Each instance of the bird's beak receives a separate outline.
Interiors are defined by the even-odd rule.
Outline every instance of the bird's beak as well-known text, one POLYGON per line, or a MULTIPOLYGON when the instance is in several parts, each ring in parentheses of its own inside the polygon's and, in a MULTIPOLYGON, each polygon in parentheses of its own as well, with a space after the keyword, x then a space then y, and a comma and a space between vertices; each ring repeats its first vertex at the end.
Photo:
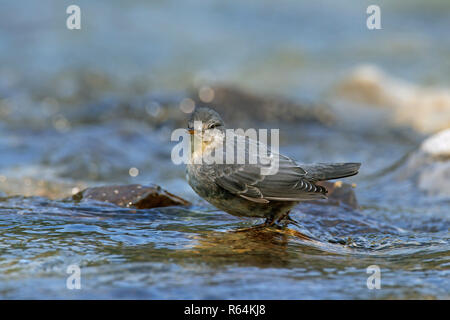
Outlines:
POLYGON ((195 131, 194 129, 187 129, 187 130, 190 135, 194 135, 195 131))

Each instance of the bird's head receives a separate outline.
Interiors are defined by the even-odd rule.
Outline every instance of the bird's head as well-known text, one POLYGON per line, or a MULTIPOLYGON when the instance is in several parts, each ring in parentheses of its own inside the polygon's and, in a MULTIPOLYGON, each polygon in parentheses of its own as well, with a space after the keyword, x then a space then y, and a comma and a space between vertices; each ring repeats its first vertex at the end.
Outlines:
POLYGON ((195 110, 191 116, 188 122, 188 126, 187 131, 192 135, 202 134, 203 136, 212 135, 213 131, 225 132, 225 125, 222 119, 219 114, 215 111, 208 108, 203 107, 195 110))
POLYGON ((215 110, 203 107, 195 109, 188 122, 188 131, 191 136, 191 146, 193 154, 201 154, 207 150, 211 150, 213 149, 222 143, 225 136, 225 125, 219 114, 215 110))

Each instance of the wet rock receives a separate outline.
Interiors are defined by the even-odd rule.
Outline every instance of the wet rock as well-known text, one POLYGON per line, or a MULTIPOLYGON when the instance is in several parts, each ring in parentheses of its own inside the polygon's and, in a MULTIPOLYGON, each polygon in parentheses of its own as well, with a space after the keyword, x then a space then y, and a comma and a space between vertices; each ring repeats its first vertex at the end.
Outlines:
POLYGON ((164 190, 159 186, 155 185, 145 186, 137 184, 131 185, 119 185, 107 186, 88 188, 72 196, 72 199, 78 201, 84 201, 95 200, 115 204, 119 206, 130 208, 145 209, 160 207, 177 206, 186 206, 191 204, 189 202, 164 190))
POLYGON ((419 189, 430 194, 444 196, 450 196, 450 129, 446 129, 428 138, 421 144, 420 148, 410 155, 406 161, 405 165, 401 166, 397 174, 397 179, 401 180, 410 179, 414 179, 419 189))
POLYGON ((314 122, 324 124, 329 124, 334 121, 334 117, 328 108, 322 105, 300 104, 281 97, 273 96, 258 95, 250 93, 231 87, 222 87, 219 86, 208 88, 209 90, 206 101, 202 93, 203 87, 191 97, 197 107, 206 106, 215 109, 232 126, 257 122, 278 122, 283 123, 314 122))
POLYGON ((374 66, 360 66, 337 86, 337 94, 352 101, 363 103, 371 107, 377 107, 384 108, 390 112, 394 123, 409 126, 422 133, 433 133, 450 127, 450 88, 435 88, 416 85, 390 76, 374 66))
POLYGON ((354 184, 350 184, 339 181, 331 182, 333 181, 321 181, 316 183, 325 187, 328 191, 328 197, 327 202, 330 204, 335 204, 337 205, 344 204, 354 209, 358 208, 358 204, 354 190, 355 186, 354 184))

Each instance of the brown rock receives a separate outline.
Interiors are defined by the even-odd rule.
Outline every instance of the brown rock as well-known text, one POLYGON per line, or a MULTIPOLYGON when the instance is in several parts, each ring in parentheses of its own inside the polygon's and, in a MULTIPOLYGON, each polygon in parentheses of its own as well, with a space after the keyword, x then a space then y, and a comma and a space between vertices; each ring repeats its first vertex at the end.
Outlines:
POLYGON ((145 186, 137 184, 131 185, 117 185, 88 188, 74 195, 72 199, 77 201, 96 200, 115 204, 119 206, 130 208, 145 209, 160 207, 175 206, 186 206, 191 204, 189 202, 166 191, 159 186, 155 185, 145 186))

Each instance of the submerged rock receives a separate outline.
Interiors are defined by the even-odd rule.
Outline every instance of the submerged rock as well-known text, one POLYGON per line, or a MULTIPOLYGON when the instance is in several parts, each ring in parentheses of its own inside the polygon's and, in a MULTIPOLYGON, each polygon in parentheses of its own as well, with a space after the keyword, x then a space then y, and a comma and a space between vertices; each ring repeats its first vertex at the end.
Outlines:
POLYGON ((159 186, 155 185, 145 186, 137 184, 131 185, 121 185, 105 186, 88 188, 72 196, 72 199, 78 201, 84 201, 95 200, 115 204, 119 206, 130 208, 145 209, 160 207, 177 206, 186 206, 191 204, 189 202, 164 190, 159 186))
POLYGON ((337 90, 338 95, 345 98, 372 106, 377 106, 381 108, 387 108, 392 114, 394 123, 409 126, 422 133, 433 133, 450 127, 450 88, 435 88, 416 85, 390 76, 374 66, 360 66, 338 85, 337 90))
POLYGON ((406 164, 400 168, 397 177, 398 179, 402 180, 411 178, 416 179, 417 187, 421 190, 433 195, 450 196, 450 129, 446 129, 428 138, 421 144, 420 148, 410 155, 406 161, 406 164))

